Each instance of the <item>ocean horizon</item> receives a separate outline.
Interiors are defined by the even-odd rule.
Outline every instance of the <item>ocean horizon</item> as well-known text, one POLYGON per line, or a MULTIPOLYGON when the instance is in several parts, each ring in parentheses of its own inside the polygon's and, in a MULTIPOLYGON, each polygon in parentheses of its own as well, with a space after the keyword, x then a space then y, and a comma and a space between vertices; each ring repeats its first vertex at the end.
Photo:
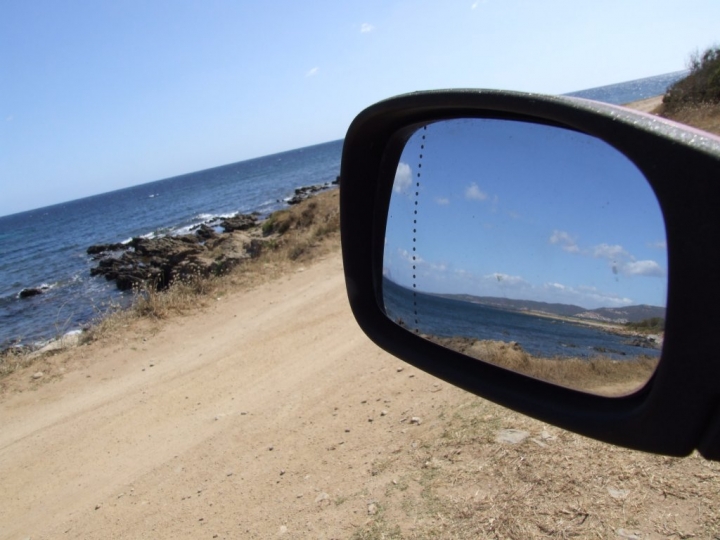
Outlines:
MULTIPOLYGON (((132 296, 116 289, 114 284, 101 277, 90 277, 90 269, 94 262, 85 250, 92 244, 126 242, 132 238, 183 234, 202 224, 216 223, 218 219, 240 213, 258 213, 262 217, 287 206, 287 200, 298 187, 330 183, 338 177, 343 139, 233 163, 0 217, 0 350, 17 345, 38 345, 67 333, 85 328, 99 317, 111 303, 127 304, 132 296), (28 298, 20 298, 20 290, 42 289, 42 294, 28 298)), ((686 72, 681 71, 565 94, 616 104, 623 104, 659 95, 686 72)))

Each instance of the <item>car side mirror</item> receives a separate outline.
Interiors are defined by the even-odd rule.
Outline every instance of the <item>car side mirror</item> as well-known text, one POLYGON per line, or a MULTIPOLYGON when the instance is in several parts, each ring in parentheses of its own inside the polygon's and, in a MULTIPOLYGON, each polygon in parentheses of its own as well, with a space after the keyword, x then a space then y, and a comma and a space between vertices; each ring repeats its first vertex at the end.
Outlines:
POLYGON ((720 391, 712 335, 719 326, 720 224, 720 143, 717 138, 661 119, 617 107, 577 99, 492 91, 452 91, 409 94, 378 103, 362 112, 352 124, 345 139, 341 175, 341 229, 347 289, 353 313, 366 334, 387 351, 428 372, 476 394, 526 414, 600 440, 657 453, 685 455, 697 448, 708 458, 720 459, 720 391))

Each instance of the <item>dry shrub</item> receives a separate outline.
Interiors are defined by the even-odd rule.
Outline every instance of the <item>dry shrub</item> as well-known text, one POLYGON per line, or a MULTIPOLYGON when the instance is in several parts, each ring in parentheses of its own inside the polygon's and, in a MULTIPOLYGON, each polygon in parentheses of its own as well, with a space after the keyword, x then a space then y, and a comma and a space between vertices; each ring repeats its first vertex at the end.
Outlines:
POLYGON ((149 283, 133 289, 134 298, 131 308, 132 312, 142 317, 150 317, 160 319, 166 318, 175 313, 181 314, 204 304, 205 300, 219 288, 220 282, 219 276, 202 276, 198 271, 191 274, 175 278, 165 290, 158 291, 154 283, 149 283))
POLYGON ((0 352, 0 380, 18 370, 26 367, 32 364, 34 359, 29 348, 20 346, 15 347, 10 347, 0 352))
POLYGON ((669 111, 679 110, 687 106, 708 103, 716 104, 720 103, 720 46, 712 46, 702 53, 698 51, 691 55, 689 63, 689 74, 669 87, 663 98, 663 102, 669 111))

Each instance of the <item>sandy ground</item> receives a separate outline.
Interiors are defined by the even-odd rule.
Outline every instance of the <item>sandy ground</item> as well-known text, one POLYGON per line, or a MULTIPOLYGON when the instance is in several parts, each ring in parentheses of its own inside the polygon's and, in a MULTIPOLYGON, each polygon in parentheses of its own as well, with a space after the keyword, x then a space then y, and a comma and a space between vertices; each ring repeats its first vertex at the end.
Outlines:
POLYGON ((469 395, 408 366, 378 349, 359 331, 346 303, 340 256, 336 253, 266 284, 218 300, 209 308, 156 326, 143 324, 127 329, 113 343, 98 342, 53 356, 9 378, 0 402, 0 539, 210 538, 518 538, 573 537, 664 538, 682 533, 704 538, 720 532, 720 468, 695 456, 682 460, 646 455, 592 442, 510 412, 469 395), (505 429, 519 429, 519 442, 500 441, 505 429), (31 376, 40 368, 45 375, 37 381, 31 376))
MULTIPOLYGON (((422 414, 441 397, 437 381, 408 367, 398 373, 399 362, 373 346, 357 328, 346 301, 340 259, 337 254, 279 280, 219 301, 212 309, 175 320, 157 332, 132 332, 110 348, 96 343, 49 359, 40 382, 27 383, 24 392, 8 391, 0 403, 0 538, 202 538, 269 537, 286 530, 294 537, 346 537, 368 517, 363 496, 358 497, 356 522, 324 510, 332 498, 350 494, 367 479, 369 465, 377 452, 382 453, 405 425, 400 419, 422 414)), ((37 366, 16 376, 15 387, 31 380, 37 366)))
POLYGON ((642 112, 649 113, 653 112, 662 104, 663 96, 661 95, 637 101, 625 105, 626 107, 634 109, 642 112))

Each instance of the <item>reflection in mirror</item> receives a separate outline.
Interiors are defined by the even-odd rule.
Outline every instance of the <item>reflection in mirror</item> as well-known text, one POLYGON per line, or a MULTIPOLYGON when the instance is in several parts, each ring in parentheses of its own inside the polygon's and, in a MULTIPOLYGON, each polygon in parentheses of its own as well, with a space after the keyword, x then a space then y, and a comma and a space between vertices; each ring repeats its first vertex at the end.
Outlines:
POLYGON ((549 382, 597 394, 615 396, 631 393, 646 383, 659 361, 665 314, 667 263, 664 222, 656 198, 642 174, 623 154, 597 138, 558 127, 511 120, 485 119, 461 119, 436 122, 419 128, 406 143, 398 165, 389 207, 383 262, 383 298, 387 315, 398 324, 448 348, 549 382))

